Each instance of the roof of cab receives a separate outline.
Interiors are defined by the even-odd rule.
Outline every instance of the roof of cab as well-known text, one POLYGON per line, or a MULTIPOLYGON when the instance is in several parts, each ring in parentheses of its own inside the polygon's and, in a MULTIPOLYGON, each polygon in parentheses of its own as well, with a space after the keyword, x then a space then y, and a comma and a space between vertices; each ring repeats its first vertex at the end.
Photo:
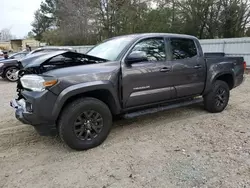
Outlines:
POLYGON ((189 35, 182 34, 166 33, 139 33, 137 34, 132 34, 120 36, 119 36, 113 38, 124 37, 140 38, 149 37, 175 37, 182 38, 197 39, 196 37, 189 35))

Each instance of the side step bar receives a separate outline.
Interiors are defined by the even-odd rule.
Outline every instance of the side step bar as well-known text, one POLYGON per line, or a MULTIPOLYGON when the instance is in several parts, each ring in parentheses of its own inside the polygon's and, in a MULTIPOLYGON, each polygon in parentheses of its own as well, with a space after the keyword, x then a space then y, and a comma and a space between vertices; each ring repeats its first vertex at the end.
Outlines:
POLYGON ((189 106, 190 105, 197 104, 203 102, 203 98, 201 96, 200 98, 196 98, 192 100, 185 101, 181 101, 183 102, 168 105, 168 104, 157 107, 155 107, 134 112, 125 114, 123 117, 126 119, 130 119, 141 116, 149 114, 151 114, 159 112, 164 111, 181 107, 189 106))

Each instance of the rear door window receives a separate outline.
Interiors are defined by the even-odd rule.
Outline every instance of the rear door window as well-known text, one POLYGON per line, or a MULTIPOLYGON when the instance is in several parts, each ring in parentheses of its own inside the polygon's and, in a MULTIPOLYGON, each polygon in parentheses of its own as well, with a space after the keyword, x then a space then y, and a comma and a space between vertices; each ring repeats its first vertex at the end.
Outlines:
POLYGON ((186 59, 194 57, 197 55, 197 49, 195 43, 192 39, 176 38, 170 38, 171 50, 172 55, 172 59, 175 60, 186 59))

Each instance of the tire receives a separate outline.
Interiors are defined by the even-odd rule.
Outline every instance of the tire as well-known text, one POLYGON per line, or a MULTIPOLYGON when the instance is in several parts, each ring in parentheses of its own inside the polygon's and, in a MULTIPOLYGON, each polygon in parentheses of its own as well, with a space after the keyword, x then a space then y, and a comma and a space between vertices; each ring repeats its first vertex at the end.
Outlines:
POLYGON ((230 90, 228 85, 226 82, 219 80, 218 80, 213 84, 212 88, 212 92, 211 90, 207 95, 204 96, 204 106, 206 110, 212 113, 217 113, 221 112, 227 107, 230 96, 230 90))
POLYGON ((93 98, 80 98, 67 105, 61 114, 58 123, 59 134, 61 139, 71 148, 77 150, 85 150, 93 148, 99 146, 107 137, 111 129, 112 125, 112 115, 107 105, 101 101, 97 99, 93 98), (102 123, 102 129, 100 127, 102 123))
POLYGON ((7 68, 4 72, 4 78, 8 80, 8 81, 15 82, 18 80, 18 76, 15 75, 15 74, 19 69, 16 67, 11 67, 7 68))

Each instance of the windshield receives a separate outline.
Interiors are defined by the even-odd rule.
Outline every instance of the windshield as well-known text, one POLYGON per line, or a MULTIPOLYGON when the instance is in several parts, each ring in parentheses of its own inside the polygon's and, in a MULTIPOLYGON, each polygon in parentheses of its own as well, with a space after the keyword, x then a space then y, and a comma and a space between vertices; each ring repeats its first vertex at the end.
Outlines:
POLYGON ((89 55, 112 61, 116 60, 125 47, 133 40, 133 37, 125 36, 127 37, 121 37, 112 39, 102 43, 96 46, 87 53, 87 55, 89 55))

